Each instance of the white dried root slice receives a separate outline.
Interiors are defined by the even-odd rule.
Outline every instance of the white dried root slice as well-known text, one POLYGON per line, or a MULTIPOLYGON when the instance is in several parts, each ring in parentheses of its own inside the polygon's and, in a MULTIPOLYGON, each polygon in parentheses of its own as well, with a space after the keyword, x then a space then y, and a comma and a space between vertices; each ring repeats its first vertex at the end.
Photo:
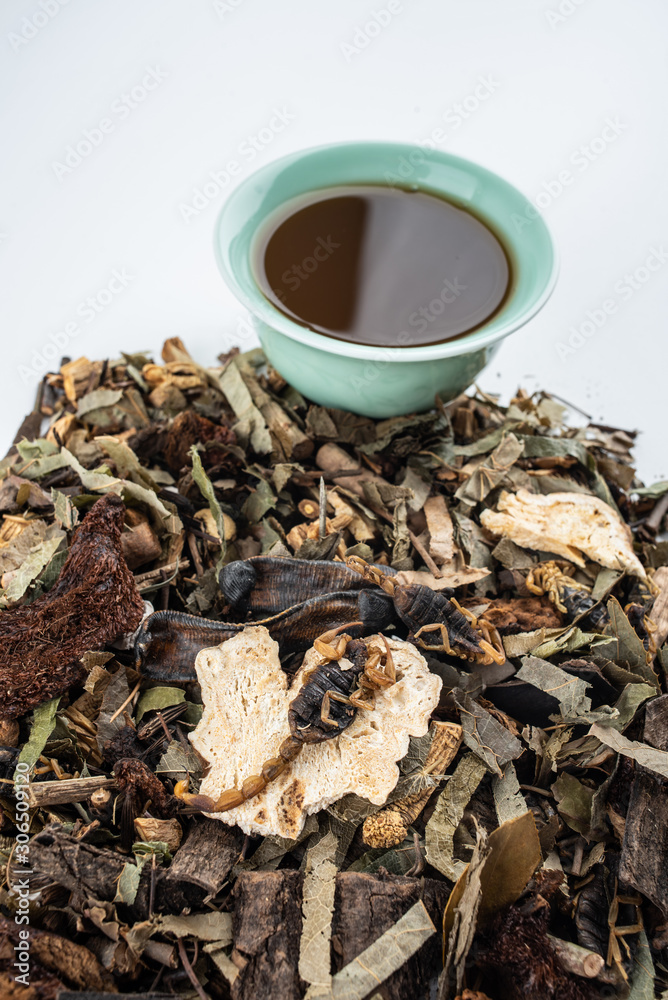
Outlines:
MULTIPOLYGON (((401 679, 377 695, 373 711, 359 710, 350 727, 337 737, 319 744, 305 746, 297 760, 259 795, 224 813, 210 814, 230 825, 238 825, 244 832, 293 838, 299 836, 307 817, 352 792, 380 806, 398 782, 399 770, 396 763, 407 754, 410 736, 426 735, 431 714, 437 704, 442 681, 430 672, 423 656, 411 644, 390 638, 388 642, 401 679)), ((304 671, 321 658, 312 648, 290 686, 280 663, 277 644, 264 626, 252 626, 217 647, 201 650, 195 662, 204 704, 202 719, 190 737, 195 749, 211 765, 199 791, 215 800, 224 790, 240 786, 245 778, 260 772, 263 762, 277 755, 279 746, 289 734, 288 706, 299 690, 304 671)), ((385 650, 379 637, 371 637, 369 644, 385 650)))
POLYGON ((581 567, 585 566, 585 557, 607 568, 626 571, 645 580, 646 574, 632 547, 631 531, 607 503, 589 494, 567 493, 533 494, 522 488, 516 494, 502 492, 498 502, 498 511, 486 510, 481 515, 482 525, 494 534, 509 538, 519 546, 554 553, 581 567))

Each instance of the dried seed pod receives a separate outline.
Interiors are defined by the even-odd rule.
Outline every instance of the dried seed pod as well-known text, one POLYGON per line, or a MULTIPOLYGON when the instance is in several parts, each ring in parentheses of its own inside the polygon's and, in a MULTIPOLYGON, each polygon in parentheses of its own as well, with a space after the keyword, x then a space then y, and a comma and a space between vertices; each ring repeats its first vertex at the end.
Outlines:
MULTIPOLYGON (((363 826, 363 841, 372 848, 390 848, 402 843, 407 834, 408 828, 419 816, 436 788, 430 787, 398 800, 374 815, 367 817, 363 826)), ((457 724, 445 722, 434 722, 431 727, 433 735, 431 744, 424 766, 424 774, 443 774, 456 755, 462 741, 462 727, 457 724)))
POLYGON ((81 678, 84 672, 80 659, 86 651, 98 649, 122 634, 134 631, 140 623, 143 612, 143 601, 121 552, 121 532, 125 510, 123 502, 115 494, 107 494, 96 502, 75 533, 67 560, 54 587, 30 605, 11 608, 0 615, 0 647, 4 653, 0 665, 0 719, 16 718, 43 702, 61 693, 81 678))

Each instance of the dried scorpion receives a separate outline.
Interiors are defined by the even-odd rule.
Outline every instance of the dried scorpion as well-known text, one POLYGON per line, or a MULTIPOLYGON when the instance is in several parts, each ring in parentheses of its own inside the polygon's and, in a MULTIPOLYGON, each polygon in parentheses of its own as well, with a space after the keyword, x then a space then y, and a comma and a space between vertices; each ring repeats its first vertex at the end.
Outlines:
MULTIPOLYGON (((607 610, 593 598, 587 585, 575 581, 571 575, 574 569, 568 562, 561 560, 551 560, 541 564, 529 572, 526 578, 526 587, 531 593, 542 596, 546 594, 557 610, 566 616, 569 622, 581 617, 585 626, 603 630, 609 621, 607 610)), ((657 651, 653 636, 657 626, 646 613, 646 609, 640 604, 632 602, 623 607, 630 623, 641 641, 645 650, 648 664, 651 663, 657 651)))
POLYGON ((378 586, 392 598, 396 614, 408 628, 413 641, 422 648, 434 652, 441 652, 487 665, 493 662, 503 664, 506 659, 502 641, 495 627, 481 616, 477 617, 457 602, 454 598, 448 599, 441 593, 423 585, 401 585, 391 576, 368 564, 358 557, 352 556, 346 560, 347 565, 378 586), (436 631, 440 637, 440 642, 428 643, 423 636, 436 631))
POLYGON ((602 629, 609 621, 606 609, 593 598, 588 587, 574 580, 571 574, 575 570, 568 562, 561 560, 550 560, 540 564, 530 571, 526 578, 526 586, 530 593, 541 596, 546 594, 553 605, 571 621, 583 615, 583 623, 591 627, 602 629))
POLYGON ((363 639, 354 639, 342 630, 360 626, 362 622, 351 622, 317 637, 313 644, 322 659, 305 673, 300 690, 289 706, 288 715, 290 734, 280 745, 277 756, 266 761, 258 774, 245 778, 240 789, 225 790, 216 801, 204 795, 194 795, 187 792, 187 781, 177 783, 175 794, 187 804, 202 811, 219 813, 237 807, 258 794, 289 767, 307 744, 317 744, 336 737, 351 725, 358 709, 373 710, 376 691, 392 685, 398 679, 390 648, 385 637, 381 635, 385 648, 384 652, 376 648, 370 650, 363 639), (342 666, 344 656, 351 666, 342 666))

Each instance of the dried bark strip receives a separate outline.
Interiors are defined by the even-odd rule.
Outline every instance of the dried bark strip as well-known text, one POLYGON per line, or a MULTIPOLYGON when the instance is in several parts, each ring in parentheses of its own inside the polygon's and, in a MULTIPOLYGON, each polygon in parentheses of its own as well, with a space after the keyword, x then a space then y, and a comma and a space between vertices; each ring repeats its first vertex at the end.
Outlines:
MULTIPOLYGON (((666 860, 668 856, 668 779, 641 767, 637 767, 631 790, 620 861, 620 878, 627 882, 653 902, 662 912, 668 919, 668 880, 666 876, 666 860)), ((668 695, 664 695, 648 705, 644 731, 645 740, 659 750, 668 750, 668 695)))
POLYGON ((298 972, 299 950, 302 922, 301 905, 303 874, 296 871, 240 873, 234 888, 235 904, 235 932, 232 959, 242 970, 231 986, 231 1000, 254 1000, 261 997, 279 997, 283 1000, 299 1000, 303 992, 298 972))
MULTIPOLYGON (((337 874, 336 906, 332 928, 332 941, 337 973, 333 978, 334 997, 355 996, 359 994, 344 992, 344 983, 349 981, 350 971, 341 978, 344 969, 397 924, 402 917, 421 900, 431 920, 439 927, 449 892, 449 884, 431 879, 417 880, 413 878, 387 875, 383 877, 361 873, 346 872, 337 874)), ((377 994, 385 1000, 404 1000, 408 997, 419 996, 424 992, 430 979, 440 967, 440 940, 437 934, 433 935, 378 987, 377 994)), ((367 992, 373 987, 369 983, 367 992)))
POLYGON ((116 788, 116 781, 112 778, 108 778, 104 776, 93 776, 86 778, 65 779, 58 781, 30 783, 28 794, 28 803, 31 808, 42 808, 46 806, 86 801, 95 791, 106 788, 116 788))
POLYGON ((193 827, 177 854, 169 869, 165 880, 166 884, 182 884, 183 888, 194 885, 210 895, 216 895, 223 886, 228 875, 239 856, 243 840, 243 836, 238 828, 226 826, 218 821, 202 817, 193 827))
MULTIPOLYGON (((58 976, 69 984, 80 989, 90 986, 101 990, 114 990, 114 979, 100 963, 98 959, 90 950, 59 935, 34 928, 29 928, 29 951, 31 963, 36 963, 58 976)), ((14 948, 19 944, 19 929, 17 924, 4 918, 0 918, 0 951, 4 957, 9 946, 12 950, 10 962, 15 960, 14 948)))

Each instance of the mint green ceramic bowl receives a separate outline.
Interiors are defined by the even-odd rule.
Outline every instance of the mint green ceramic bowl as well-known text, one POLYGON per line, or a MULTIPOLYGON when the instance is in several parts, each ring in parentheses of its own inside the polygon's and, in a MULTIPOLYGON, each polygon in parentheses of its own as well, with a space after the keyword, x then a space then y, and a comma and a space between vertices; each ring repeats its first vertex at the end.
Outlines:
POLYGON ((551 295, 557 276, 556 253, 549 231, 533 205, 512 185, 483 167, 453 155, 406 144, 383 142, 351 142, 312 148, 285 156, 257 171, 234 190, 221 210, 215 229, 215 248, 218 265, 228 285, 250 312, 267 360, 300 392, 321 405, 339 407, 378 419, 432 408, 436 394, 447 401, 466 389, 497 352, 502 340, 533 318, 551 295), (448 342, 413 347, 385 348, 336 340, 313 331, 284 315, 263 295, 250 268, 255 235, 269 215, 286 202, 311 191, 335 186, 388 183, 445 196, 451 201, 473 211, 499 235, 511 258, 514 280, 503 307, 473 333, 448 342))

